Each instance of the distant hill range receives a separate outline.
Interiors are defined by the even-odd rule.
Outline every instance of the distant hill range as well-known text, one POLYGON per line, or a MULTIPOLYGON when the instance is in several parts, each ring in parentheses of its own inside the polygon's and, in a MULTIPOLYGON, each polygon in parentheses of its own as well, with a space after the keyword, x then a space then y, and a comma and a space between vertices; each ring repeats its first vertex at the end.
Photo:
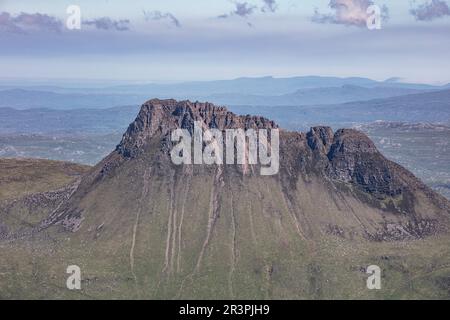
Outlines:
POLYGON ((422 84, 411 84, 390 80, 382 82, 364 78, 352 78, 318 77, 309 77, 277 78, 270 77, 256 78, 242 78, 230 80, 176 83, 177 84, 152 84, 117 86, 112 86, 101 88, 65 88, 53 86, 0 86, 0 107, 9 107, 19 109, 41 108, 64 109, 89 108, 108 108, 112 106, 139 104, 149 96, 164 98, 172 97, 182 99, 209 101, 216 104, 237 105, 292 106, 318 104, 333 104, 392 97, 435 90, 441 90, 450 88, 450 86, 434 86, 422 84))
POLYGON ((355 77, 344 78, 332 77, 306 76, 304 77, 278 78, 271 77, 251 78, 240 78, 232 80, 206 81, 189 82, 173 84, 153 84, 122 86, 111 87, 107 90, 114 88, 115 92, 120 93, 138 93, 176 95, 188 96, 193 95, 204 96, 218 94, 225 94, 230 93, 239 94, 262 95, 266 96, 271 95, 278 95, 289 94, 299 90, 348 86, 356 86, 368 88, 384 87, 421 90, 434 89, 449 87, 449 85, 443 87, 421 84, 402 83, 394 79, 390 79, 386 81, 377 81, 365 78, 355 77))
POLYGON ((232 94, 219 94, 208 96, 207 99, 216 103, 236 105, 252 105, 275 106, 317 105, 324 104, 332 104, 375 99, 380 98, 386 98, 424 92, 424 90, 404 88, 382 87, 375 87, 369 88, 352 85, 345 85, 338 87, 330 87, 306 89, 300 89, 292 93, 280 95, 271 96, 242 94, 238 95, 232 94))
POLYGON ((233 111, 240 114, 245 113, 257 113, 273 119, 291 129, 304 129, 314 125, 327 124, 333 127, 346 126, 351 126, 358 123, 368 123, 381 120, 392 122, 404 122, 417 123, 426 122, 450 125, 450 89, 445 90, 406 95, 395 97, 362 101, 357 101, 340 104, 272 107, 264 106, 233 106, 229 108, 233 111))
MULTIPOLYGON (((275 120, 286 128, 297 130, 305 130, 312 126, 327 124, 334 128, 378 121, 421 123, 426 122, 450 125, 450 89, 438 91, 431 91, 388 98, 349 102, 350 103, 297 106, 240 105, 236 104, 229 105, 230 110, 238 114, 258 114, 275 120)), ((56 110, 45 108, 33 108, 25 110, 17 110, 10 108, 0 108, 0 134, 21 133, 102 133, 100 134, 122 131, 133 118, 140 107, 136 104, 127 106, 102 109, 84 109, 56 110)), ((325 89, 313 89, 317 92, 325 89)), ((364 89, 369 91, 375 89, 364 89)), ((66 95, 62 94, 61 99, 66 95)))

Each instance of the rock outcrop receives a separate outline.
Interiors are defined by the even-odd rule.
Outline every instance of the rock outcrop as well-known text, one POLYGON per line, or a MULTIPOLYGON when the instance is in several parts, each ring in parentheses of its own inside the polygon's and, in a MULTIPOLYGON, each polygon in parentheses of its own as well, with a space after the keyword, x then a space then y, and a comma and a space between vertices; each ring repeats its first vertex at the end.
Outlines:
POLYGON ((238 116, 229 111, 224 107, 216 106, 210 103, 203 103, 197 102, 153 99, 146 102, 142 107, 135 121, 130 125, 116 149, 118 152, 126 157, 132 157, 136 155, 145 143, 155 136, 163 138, 167 138, 172 130, 179 128, 186 129, 192 133, 194 125, 194 121, 201 121, 208 128, 213 128, 221 130, 241 128, 242 129, 269 129, 278 127, 274 122, 262 117, 254 116, 238 116))

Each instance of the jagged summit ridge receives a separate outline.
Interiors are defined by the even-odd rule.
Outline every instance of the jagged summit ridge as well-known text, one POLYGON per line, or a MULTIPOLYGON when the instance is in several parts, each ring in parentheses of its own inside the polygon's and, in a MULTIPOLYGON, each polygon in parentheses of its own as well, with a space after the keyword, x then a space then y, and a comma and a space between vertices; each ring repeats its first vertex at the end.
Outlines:
POLYGON ((215 105, 211 103, 192 102, 187 100, 181 101, 177 101, 173 99, 162 100, 158 99, 152 99, 143 104, 137 117, 130 125, 117 148, 118 152, 124 155, 129 156, 136 153, 139 148, 143 146, 148 139, 156 135, 163 137, 168 135, 171 131, 178 128, 187 129, 192 132, 194 125, 194 121, 201 121, 209 128, 215 128, 220 130, 241 128, 245 130, 250 128, 257 129, 266 129, 279 128, 274 122, 263 117, 247 115, 248 116, 239 116, 229 111, 224 107, 215 105))
MULTIPOLYGON (((279 127, 275 122, 264 117, 251 115, 236 115, 225 107, 206 102, 177 101, 173 99, 162 100, 158 99, 152 99, 143 104, 137 117, 129 126, 116 150, 121 154, 127 156, 134 154, 151 138, 158 136, 163 139, 169 135, 171 131, 179 128, 186 129, 192 133, 195 121, 201 121, 207 128, 223 130, 228 129, 274 129, 279 127)), ((306 135, 307 144, 312 151, 318 151, 322 154, 326 154, 331 161, 337 153, 356 153, 360 152, 379 153, 372 141, 363 133, 353 129, 341 129, 335 132, 328 126, 318 126, 312 128, 306 135)), ((304 134, 300 133, 301 141, 305 140, 304 134)))

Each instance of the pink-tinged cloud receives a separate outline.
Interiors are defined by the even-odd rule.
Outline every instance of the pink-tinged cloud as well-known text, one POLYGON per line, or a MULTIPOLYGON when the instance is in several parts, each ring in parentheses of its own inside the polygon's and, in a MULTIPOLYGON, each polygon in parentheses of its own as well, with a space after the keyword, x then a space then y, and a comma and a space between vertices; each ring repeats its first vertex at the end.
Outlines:
POLYGON ((450 8, 448 4, 444 1, 440 0, 431 0, 416 7, 411 9, 410 12, 415 18, 416 20, 421 21, 431 21, 437 18, 445 17, 446 16, 450 16, 450 8))
MULTIPOLYGON (((333 10, 333 14, 322 14, 316 9, 311 21, 318 23, 325 23, 335 24, 352 25, 361 27, 365 27, 368 17, 367 10, 370 6, 376 4, 370 0, 330 0, 329 7, 333 10)), ((388 17, 388 9, 385 5, 381 8, 382 12, 382 17, 385 21, 388 17)))

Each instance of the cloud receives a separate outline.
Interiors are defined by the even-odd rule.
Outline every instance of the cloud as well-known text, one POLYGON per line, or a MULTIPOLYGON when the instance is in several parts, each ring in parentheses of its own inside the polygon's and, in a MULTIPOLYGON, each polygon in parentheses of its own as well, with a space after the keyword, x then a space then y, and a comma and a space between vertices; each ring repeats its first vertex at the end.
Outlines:
POLYGON ((165 12, 165 13, 158 11, 146 12, 144 9, 144 16, 146 21, 155 20, 163 20, 167 19, 168 20, 175 26, 179 28, 181 27, 181 23, 179 21, 174 15, 169 12, 165 12))
MULTIPOLYGON (((46 14, 36 13, 32 14, 23 12, 13 17, 9 12, 2 12, 0 15, 0 31, 25 34, 32 32, 48 32, 48 31, 57 33, 62 32, 64 28, 64 24, 62 20, 46 14)), ((114 20, 108 17, 103 17, 82 21, 83 25, 93 26, 98 29, 124 31, 129 30, 130 20, 114 20)))
POLYGON ((36 31, 43 31, 58 32, 62 31, 63 25, 62 21, 54 17, 45 14, 37 13, 31 14, 23 12, 13 17, 9 12, 2 12, 0 15, 0 31, 12 32, 13 33, 26 33, 36 31))
POLYGON ((242 3, 236 3, 236 8, 234 12, 237 15, 242 17, 246 17, 252 14, 256 8, 257 7, 249 4, 250 3, 244 2, 242 3))
POLYGON ((262 12, 275 12, 278 8, 278 7, 275 0, 263 0, 264 4, 262 8, 261 9, 262 12))
MULTIPOLYGON (((361 27, 365 27, 368 18, 367 9, 369 6, 374 5, 374 2, 370 0, 330 0, 329 6, 334 12, 331 14, 321 14, 316 8, 313 18, 312 16, 312 21, 318 23, 327 23, 348 25, 352 25, 361 27)), ((387 6, 384 6, 381 8, 383 20, 387 20, 389 15, 387 6)))
MULTIPOLYGON (((248 3, 250 2, 246 2, 230 1, 235 5, 235 9, 229 13, 223 14, 218 16, 218 18, 228 18, 234 16, 238 16, 243 18, 247 18, 255 13, 259 8, 261 12, 266 13, 270 12, 273 13, 278 9, 278 4, 277 6, 276 0, 262 0, 263 3, 261 7, 248 3)), ((246 23, 250 26, 253 25, 250 23, 246 23)))
POLYGON ((252 14, 253 14, 257 7, 248 3, 249 2, 233 2, 235 6, 235 9, 229 13, 218 16, 218 18, 227 18, 233 16, 239 16, 245 18, 246 18, 252 14))
POLYGON ((439 0, 432 0, 422 4, 417 7, 410 10, 410 13, 414 16, 416 20, 421 21, 430 21, 436 18, 440 18, 446 16, 450 16, 450 10, 449 6, 445 1, 439 0))
POLYGON ((130 27, 130 22, 128 19, 118 20, 114 20, 108 17, 100 17, 102 18, 98 18, 82 21, 83 25, 93 26, 98 29, 103 30, 129 31, 130 27))

